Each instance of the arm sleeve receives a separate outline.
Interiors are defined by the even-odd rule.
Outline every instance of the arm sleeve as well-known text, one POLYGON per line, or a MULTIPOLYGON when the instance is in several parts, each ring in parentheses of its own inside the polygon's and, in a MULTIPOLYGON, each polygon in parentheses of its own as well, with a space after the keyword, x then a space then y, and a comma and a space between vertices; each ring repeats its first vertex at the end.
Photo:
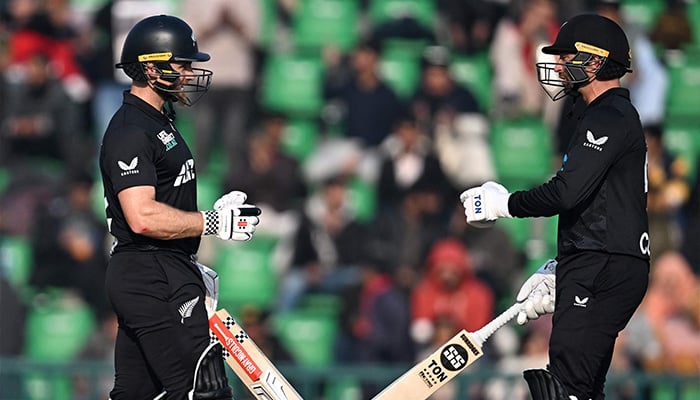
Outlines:
POLYGON ((157 186, 157 181, 155 163, 155 149, 153 144, 143 132, 135 127, 130 127, 116 135, 112 135, 104 142, 105 153, 103 164, 106 174, 110 177, 115 194, 126 188, 137 186, 157 186))
POLYGON ((514 192, 509 201, 509 212, 515 217, 549 217, 574 208, 590 197, 597 189, 625 145, 627 137, 623 114, 611 107, 602 107, 582 119, 573 137, 568 150, 564 157, 561 168, 551 180, 530 190, 514 192))

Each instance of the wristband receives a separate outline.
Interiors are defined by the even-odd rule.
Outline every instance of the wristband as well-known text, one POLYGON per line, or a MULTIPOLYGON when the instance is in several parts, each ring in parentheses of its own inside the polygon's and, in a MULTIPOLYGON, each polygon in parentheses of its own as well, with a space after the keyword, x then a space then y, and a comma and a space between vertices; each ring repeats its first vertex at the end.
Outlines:
POLYGON ((219 217, 219 213, 217 211, 210 210, 206 211, 201 211, 203 218, 204 222, 203 231, 202 235, 215 235, 218 233, 221 222, 219 217))

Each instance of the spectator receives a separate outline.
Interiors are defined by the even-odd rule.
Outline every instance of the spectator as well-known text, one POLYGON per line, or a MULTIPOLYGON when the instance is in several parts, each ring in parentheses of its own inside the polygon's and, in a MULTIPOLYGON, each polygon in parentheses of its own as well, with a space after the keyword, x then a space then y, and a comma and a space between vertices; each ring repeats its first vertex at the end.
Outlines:
POLYGON ((493 115, 500 118, 513 118, 525 115, 543 116, 553 127, 559 114, 559 105, 549 99, 539 86, 536 74, 535 65, 543 56, 539 48, 553 41, 558 31, 557 10, 553 0, 525 0, 517 3, 518 8, 513 15, 502 18, 497 25, 490 48, 490 57, 494 70, 493 83, 494 105, 493 115))
POLYGON ((688 200, 690 189, 688 184, 689 162, 680 156, 673 156, 663 147, 663 127, 656 125, 648 125, 644 129, 647 146, 648 191, 647 196, 647 208, 649 216, 649 222, 650 236, 655 239, 650 242, 652 259, 670 250, 675 250, 679 248, 681 231, 680 232, 681 211, 688 200))
POLYGON ((434 152, 432 142, 428 135, 422 131, 415 118, 409 115, 398 118, 393 133, 386 138, 380 147, 379 178, 377 189, 380 209, 395 207, 401 201, 401 197, 406 191, 410 187, 420 180, 430 181, 437 190, 443 201, 452 194, 449 184, 442 170, 439 160, 434 152))
POLYGON ((92 178, 85 176, 76 176, 67 183, 65 193, 60 193, 39 212, 31 237, 34 265, 30 279, 30 283, 37 288, 57 287, 73 289, 91 306, 98 316, 102 317, 110 313, 104 292, 104 282, 107 263, 107 229, 104 223, 93 214, 90 201, 91 197, 92 178))
POLYGON ((391 131, 394 122, 402 107, 401 102, 396 94, 378 74, 378 65, 380 49, 378 43, 374 41, 364 41, 357 45, 350 56, 350 64, 351 70, 347 78, 338 78, 342 73, 340 66, 330 66, 330 72, 324 86, 324 97, 329 101, 338 103, 343 112, 343 123, 345 136, 359 139, 363 147, 377 147, 387 136, 391 131))
POLYGON ((495 299, 507 299, 508 303, 512 300, 513 295, 523 281, 525 253, 517 248, 508 231, 498 224, 488 229, 477 228, 464 223, 464 209, 460 203, 455 202, 448 225, 449 235, 459 239, 469 252, 475 276, 489 285, 493 289, 495 299))
MULTIPOLYGON (((695 182, 691 190, 690 200, 686 203, 683 212, 686 218, 685 223, 682 229, 682 243, 681 248, 684 255, 690 264, 691 268, 697 276, 700 276, 700 246, 697 245, 700 237, 700 177, 696 177, 695 182)), ((696 170, 700 175, 700 156, 695 160, 696 166, 696 170)))
POLYGON ((343 288, 358 282, 359 276, 357 265, 361 251, 359 247, 365 238, 364 227, 357 220, 350 208, 346 178, 342 176, 336 176, 326 180, 316 192, 307 199, 299 226, 294 236, 292 261, 289 269, 282 278, 278 307, 278 311, 285 312, 294 309, 304 294, 314 292, 340 293, 343 288))
MULTIPOLYGON (((413 344, 409 335, 410 311, 408 300, 404 294, 394 283, 388 263, 377 255, 368 255, 361 263, 361 281, 344 292, 341 310, 341 329, 338 342, 345 345, 340 347, 337 362, 357 362, 362 364, 407 365, 414 361, 413 344)), ((371 398, 383 388, 365 382, 362 386, 364 398, 371 398)), ((379 248, 368 253, 379 253, 379 248)))
POLYGON ((483 113, 464 113, 456 115, 444 112, 437 115, 434 136, 435 150, 441 166, 453 187, 467 187, 495 179, 496 172, 489 140, 489 122, 483 113))
POLYGON ((621 26, 627 34, 633 58, 633 72, 625 76, 621 83, 630 90, 631 101, 637 109, 643 126, 662 123, 665 113, 666 96, 669 84, 668 74, 665 67, 658 58, 654 47, 647 34, 639 28, 631 24, 626 23, 619 0, 596 0, 596 12, 600 15, 610 18, 621 26))
POLYGON ((248 139, 248 151, 243 154, 240 167, 229 172, 229 180, 224 183, 224 188, 226 192, 236 188, 245 192, 262 208, 270 207, 273 212, 283 212, 299 208, 306 193, 306 187, 303 178, 299 161, 283 152, 282 143, 283 136, 287 127, 287 117, 277 113, 269 113, 262 117, 258 130, 248 139))
POLYGON ((437 2, 439 7, 442 20, 446 22, 445 26, 437 26, 436 30, 440 32, 444 31, 442 35, 450 44, 451 50, 462 54, 473 54, 482 52, 487 50, 493 37, 494 26, 501 16, 503 6, 499 2, 480 0, 465 2, 461 0, 442 0, 437 2))
POLYGON ((662 50, 684 50, 687 46, 693 42, 693 26, 690 20, 687 6, 688 2, 684 0, 668 0, 665 8, 657 17, 655 23, 651 26, 650 38, 654 43, 660 46, 662 50))
POLYGON ((83 172, 88 149, 84 142, 85 127, 80 108, 70 97, 56 77, 48 53, 34 53, 23 63, 24 79, 12 82, 3 101, 3 105, 5 109, 4 118, 0 127, 0 164, 31 168, 36 161, 47 160, 59 161, 59 168, 65 166, 67 173, 83 172))
POLYGON ((183 3, 183 18, 190 21, 194 31, 198 33, 197 37, 200 47, 206 49, 211 55, 209 66, 216 77, 216 82, 198 104, 197 111, 192 114, 196 136, 194 140, 196 157, 199 162, 198 173, 209 172, 212 151, 222 145, 225 163, 223 173, 230 173, 239 167, 245 153, 249 121, 248 117, 252 110, 256 79, 255 72, 255 55, 256 47, 261 35, 260 1, 252 0, 229 1, 225 0, 188 0, 183 3))
POLYGON ((647 371, 672 373, 693 376, 700 374, 700 298, 700 282, 682 255, 672 251, 659 256, 653 267, 649 290, 641 306, 630 322, 628 328, 626 352, 641 366, 647 371))
POLYGON ((425 263, 425 274, 411 293, 412 316, 411 333, 414 340, 421 346, 425 346, 431 339, 435 331, 436 322, 442 318, 447 318, 453 321, 456 331, 463 329, 470 331, 476 331, 490 321, 493 316, 494 308, 494 295, 492 290, 483 282, 475 277, 469 253, 462 243, 453 238, 446 238, 435 243, 432 247, 425 263))
POLYGON ((420 85, 411 99, 411 109, 422 128, 432 136, 437 122, 437 116, 443 113, 456 114, 482 112, 482 108, 471 91, 456 82, 450 75, 449 68, 450 56, 447 48, 440 46, 431 46, 426 49, 422 59, 422 68, 420 85))
POLYGON ((399 201, 395 207, 387 207, 380 211, 372 226, 374 233, 369 240, 376 242, 373 246, 381 248, 390 264, 390 268, 399 287, 408 294, 419 279, 423 273, 424 261, 434 243, 445 235, 445 227, 440 215, 444 210, 443 205, 443 197, 437 184, 424 176, 409 187, 400 196, 399 201))

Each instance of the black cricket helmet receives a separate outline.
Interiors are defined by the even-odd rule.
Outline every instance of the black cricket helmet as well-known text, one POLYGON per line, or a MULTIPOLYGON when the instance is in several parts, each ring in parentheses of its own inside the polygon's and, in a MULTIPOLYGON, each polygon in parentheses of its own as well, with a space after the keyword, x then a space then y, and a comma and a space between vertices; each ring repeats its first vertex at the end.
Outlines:
POLYGON ((128 76, 135 81, 150 82, 168 101, 177 101, 188 106, 194 103, 186 93, 200 93, 197 99, 207 91, 211 83, 212 71, 199 68, 191 68, 192 74, 180 74, 172 67, 171 62, 182 62, 187 63, 209 61, 210 55, 199 51, 195 35, 191 27, 183 20, 174 16, 162 15, 157 15, 143 19, 133 26, 127 35, 123 45, 120 62, 115 67, 123 69, 128 76), (157 76, 145 72, 148 65, 156 71, 157 76))
POLYGON ((587 70, 593 73, 598 80, 605 80, 618 79, 631 70, 631 53, 628 40, 622 28, 612 20, 597 14, 583 14, 573 17, 562 25, 554 43, 541 49, 543 53, 553 55, 574 54, 573 58, 566 62, 540 62, 536 63, 539 81, 547 94, 556 101, 591 82, 587 70), (554 71, 557 66, 561 66, 561 72, 554 71), (554 91, 546 86, 557 88, 554 91))

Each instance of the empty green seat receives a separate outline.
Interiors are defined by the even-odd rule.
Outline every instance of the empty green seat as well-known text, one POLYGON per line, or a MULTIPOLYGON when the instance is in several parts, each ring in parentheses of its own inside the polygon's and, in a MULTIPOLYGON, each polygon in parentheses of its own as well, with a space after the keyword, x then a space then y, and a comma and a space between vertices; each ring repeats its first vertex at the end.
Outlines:
POLYGON ((361 221, 370 221, 376 216, 377 200, 376 187, 372 184, 360 178, 353 178, 348 183, 348 194, 350 198, 350 205, 357 217, 361 221))
POLYGON ((224 243, 217 249, 218 255, 212 268, 219 274, 220 293, 219 297, 220 307, 228 308, 230 313, 236 313, 240 307, 248 305, 266 308, 272 305, 275 299, 277 286, 277 273, 273 259, 273 253, 277 243, 277 239, 269 237, 256 235, 252 240, 242 243, 224 243))
POLYGON ((691 120, 697 123, 700 122, 700 88, 700 57, 694 56, 690 57, 686 56, 668 63, 668 67, 670 82, 667 98, 667 118, 674 118, 672 119, 685 118, 691 120))
POLYGON ((318 57, 304 56, 289 54, 274 54, 266 61, 263 71, 261 94, 261 100, 264 106, 272 110, 283 112, 293 115, 311 117, 317 116, 323 104, 322 94, 323 74, 322 63, 318 57))
POLYGON ((21 288, 27 285, 30 277, 32 265, 32 250, 30 242, 26 237, 20 236, 0 236, 0 268, 3 269, 2 274, 8 277, 9 282, 16 288, 21 288))
POLYGON ((630 23, 636 24, 646 31, 650 31, 653 27, 660 13, 663 12, 666 7, 666 0, 622 0, 621 5, 621 10, 626 20, 630 23))
POLYGON ((533 184, 538 184, 554 173, 552 165, 553 152, 552 148, 551 137, 549 130, 540 117, 527 118, 496 120, 492 126, 491 143, 497 174, 501 182, 510 190, 517 188, 527 187, 533 184))
POLYGON ((697 174, 697 162, 700 155, 700 121, 696 122, 680 120, 680 121, 670 119, 666 124, 662 138, 664 148, 668 150, 671 154, 683 157, 683 162, 687 163, 688 172, 688 176, 693 179, 697 174))
POLYGON ((305 118, 296 118, 288 121, 282 140, 282 148, 285 153, 301 161, 305 159, 316 149, 319 139, 319 135, 317 123, 314 120, 305 118))
POLYGON ((379 65, 380 73, 382 78, 395 92, 400 97, 406 99, 411 97, 414 93, 420 81, 421 76, 420 65, 419 61, 413 57, 390 53, 386 53, 380 57, 379 65))
POLYGON ((453 56, 450 65, 450 71, 455 81, 467 87, 475 96, 479 102, 481 109, 485 111, 489 109, 492 103, 492 79, 493 73, 490 61, 486 53, 472 55, 471 56, 461 55, 453 56))
POLYGON ((350 50, 355 44, 359 36, 359 5, 357 1, 337 0, 301 0, 299 5, 292 17, 292 32, 295 45, 301 50, 318 50, 325 46, 335 46, 344 51, 350 50))
POLYGON ((274 317, 274 329, 283 345, 287 348, 299 365, 318 368, 326 367, 332 364, 334 360, 333 349, 338 327, 335 317, 312 312, 298 311, 293 311, 288 313, 279 314, 274 317))
POLYGON ((197 185, 197 198, 198 208, 205 210, 212 209, 214 203, 222 194, 222 187, 221 176, 213 173, 205 174, 198 175, 196 179, 197 185))
POLYGON ((369 6, 369 14, 371 21, 376 24, 380 24, 389 20, 399 18, 410 15, 416 19, 425 26, 432 27, 435 21, 436 15, 436 11, 434 1, 430 0, 371 0, 369 6))
POLYGON ((95 318, 92 311, 88 305, 78 298, 68 294, 62 294, 59 290, 56 295, 38 295, 47 297, 46 304, 32 306, 28 314, 26 324, 26 333, 25 354, 28 358, 47 362, 56 361, 66 361, 75 358, 83 348, 95 329, 96 325, 95 318))

